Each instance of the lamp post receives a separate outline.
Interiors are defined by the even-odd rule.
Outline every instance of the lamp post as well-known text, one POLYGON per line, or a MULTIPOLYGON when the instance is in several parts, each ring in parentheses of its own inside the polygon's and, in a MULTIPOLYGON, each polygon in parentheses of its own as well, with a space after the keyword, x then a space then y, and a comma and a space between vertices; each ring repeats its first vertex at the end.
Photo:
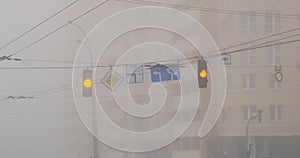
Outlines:
POLYGON ((251 153, 249 145, 249 127, 250 123, 253 119, 257 118, 258 114, 257 113, 253 113, 248 119, 247 121, 246 132, 246 140, 247 152, 247 156, 245 157, 250 158, 251 154, 250 151, 251 153))
MULTIPOLYGON (((94 127, 93 131, 95 135, 97 132, 96 113, 95 96, 96 95, 90 94, 92 95, 91 100, 92 98, 92 105, 93 115, 92 113, 93 121, 93 126, 94 127)), ((93 158, 98 158, 98 141, 95 136, 92 135, 93 139, 93 158)), ((88 39, 87 38, 87 43, 86 47, 88 48, 88 51, 90 59, 91 68, 92 70, 94 65, 93 62, 93 58, 92 53, 91 46, 88 39)), ((70 25, 71 24, 80 30, 84 36, 85 37, 87 37, 87 34, 81 26, 70 21, 70 25)), ((81 41, 78 42, 81 43, 81 41)))

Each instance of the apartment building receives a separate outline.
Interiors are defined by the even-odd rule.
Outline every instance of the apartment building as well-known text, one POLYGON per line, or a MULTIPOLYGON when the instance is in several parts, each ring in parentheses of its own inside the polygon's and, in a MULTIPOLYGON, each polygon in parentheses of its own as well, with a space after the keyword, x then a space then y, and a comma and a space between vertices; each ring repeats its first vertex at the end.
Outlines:
MULTIPOLYGON (((150 158, 155 157, 166 157, 179 158, 184 157, 223 158, 227 157, 238 158, 244 156, 247 148, 246 136, 246 127, 248 119, 259 110, 263 110, 261 122, 255 120, 251 121, 249 128, 249 145, 252 149, 251 158, 287 157, 299 154, 297 148, 299 144, 300 124, 299 126, 300 117, 298 113, 300 109, 299 103, 300 73, 299 69, 300 59, 298 42, 291 44, 282 44, 255 49, 241 51, 231 54, 231 64, 226 65, 227 79, 227 95, 223 111, 218 123, 208 136, 201 138, 197 137, 198 131, 209 102, 211 90, 210 81, 208 89, 201 89, 201 106, 189 130, 181 137, 165 148, 145 153, 131 153, 118 151, 99 142, 95 145, 92 138, 84 128, 73 109, 74 115, 69 119, 71 126, 66 129, 71 136, 66 140, 75 157, 95 157, 96 150, 98 157, 150 158), (274 74, 279 71, 283 74, 283 81, 277 81, 274 74)), ((245 44, 239 47, 229 48, 229 47, 268 36, 299 27, 299 16, 293 16, 300 13, 298 0, 294 0, 288 3, 282 0, 265 0, 261 1, 255 0, 187 0, 181 1, 170 0, 166 1, 156 1, 152 3, 145 1, 133 1, 137 3, 122 1, 111 1, 104 7, 98 10, 86 19, 77 23, 85 31, 91 30, 99 21, 112 14, 125 9, 147 5, 170 7, 186 13, 194 18, 204 26, 212 36, 219 48, 228 52, 236 50, 257 47, 257 45, 281 38, 294 35, 295 31, 271 38, 245 44), (218 9, 206 9, 208 8, 220 8, 218 9)), ((188 47, 185 41, 181 39, 176 35, 153 29, 145 29, 140 31, 132 32, 118 39, 113 47, 108 48, 108 52, 102 60, 112 63, 126 50, 139 43, 152 41, 159 42, 165 42, 181 50, 184 55, 189 56, 195 55, 194 50, 188 47)), ((108 95, 102 100, 109 113, 115 113, 110 116, 119 126, 133 130, 141 131, 161 126, 175 115, 179 94, 178 82, 173 81, 162 85, 167 86, 172 95, 166 102, 169 108, 159 114, 156 118, 149 121, 141 120, 136 121, 135 118, 129 118, 120 112, 116 112, 112 107, 117 105, 112 100, 112 96, 108 95)), ((133 93, 133 97, 137 103, 146 104, 149 100, 148 89, 151 84, 149 73, 144 73, 143 84, 131 85, 136 89, 133 93)), ((69 33, 75 40, 82 39, 84 35, 75 27, 69 33)), ((99 70, 96 78, 101 78, 109 71, 109 67, 99 70)), ((102 85, 98 87, 101 94, 108 94, 109 90, 102 85)), ((81 11, 87 6, 83 6, 77 12, 81 11)), ((290 38, 282 41, 292 40, 297 38, 290 38)), ((197 63, 192 63, 195 69, 197 63)), ((185 122, 185 115, 181 119, 185 122)), ((70 44, 73 49, 74 44, 70 44)), ((124 68, 120 72, 125 72, 124 68)))
POLYGON ((218 21, 220 24, 217 42, 221 48, 227 48, 236 45, 245 44, 241 47, 230 48, 226 51, 238 50, 241 48, 248 48, 255 47, 260 44, 265 43, 270 46, 254 49, 245 50, 235 53, 231 56, 232 60, 231 65, 227 66, 227 79, 228 83, 227 92, 227 98, 222 116, 219 121, 217 129, 219 138, 209 145, 213 148, 214 157, 241 157, 245 155, 247 149, 251 148, 251 158, 288 157, 294 157, 299 154, 299 135, 300 131, 299 120, 299 58, 299 43, 287 44, 275 44, 287 41, 296 39, 287 37, 295 35, 298 31, 285 34, 280 33, 299 27, 299 8, 295 7, 299 5, 299 1, 295 1, 267 0, 262 1, 252 0, 225 0, 219 2, 219 8, 243 11, 243 14, 237 14, 233 13, 229 14, 219 15, 218 21), (249 129, 249 144, 247 148, 246 127, 248 119, 259 110, 263 110, 261 123, 256 119, 250 122, 249 129), (285 78, 281 81, 277 80, 275 74, 279 70, 285 78), (269 36, 269 39, 260 39, 269 36), (255 41, 249 44, 244 42, 255 41), (273 40, 277 42, 269 43, 273 40))

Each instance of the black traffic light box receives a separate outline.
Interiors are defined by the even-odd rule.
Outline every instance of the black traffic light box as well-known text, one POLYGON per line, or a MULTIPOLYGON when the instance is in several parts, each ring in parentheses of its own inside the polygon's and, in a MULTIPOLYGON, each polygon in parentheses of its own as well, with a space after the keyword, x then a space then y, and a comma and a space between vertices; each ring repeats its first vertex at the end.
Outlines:
POLYGON ((197 77, 198 75, 198 82, 199 88, 207 88, 207 81, 208 83, 207 74, 208 74, 207 69, 207 63, 204 59, 200 59, 199 61, 198 59, 198 72, 197 77))

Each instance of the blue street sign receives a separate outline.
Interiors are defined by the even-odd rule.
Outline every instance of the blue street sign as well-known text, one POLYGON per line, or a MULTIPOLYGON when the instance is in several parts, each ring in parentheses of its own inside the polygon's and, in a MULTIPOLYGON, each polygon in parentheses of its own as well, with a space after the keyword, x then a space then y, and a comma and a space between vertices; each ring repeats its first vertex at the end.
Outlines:
POLYGON ((132 65, 127 65, 127 80, 129 84, 138 83, 143 83, 144 81, 144 68, 142 64, 134 64, 132 65))
POLYGON ((152 82, 159 82, 164 81, 179 80, 180 78, 180 68, 179 64, 168 64, 164 65, 158 64, 154 66, 151 66, 151 78, 152 82))

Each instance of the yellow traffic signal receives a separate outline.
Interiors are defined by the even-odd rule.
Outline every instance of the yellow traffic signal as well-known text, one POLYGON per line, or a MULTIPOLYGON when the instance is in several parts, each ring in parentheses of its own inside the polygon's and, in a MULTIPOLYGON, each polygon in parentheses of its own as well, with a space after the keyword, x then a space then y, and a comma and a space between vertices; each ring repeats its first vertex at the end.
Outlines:
POLYGON ((207 70, 203 69, 199 74, 201 78, 206 78, 207 76, 207 70))
POLYGON ((83 85, 82 89, 83 88, 82 90, 83 94, 82 92, 83 97, 92 97, 92 84, 93 86, 92 77, 92 70, 83 70, 83 80, 82 87, 83 85))
POLYGON ((200 59, 199 61, 198 59, 198 82, 199 88, 207 88, 207 81, 208 83, 207 74, 207 64, 205 60, 204 59, 200 59))
POLYGON ((85 88, 90 88, 92 86, 92 82, 91 79, 87 78, 88 79, 85 79, 83 83, 85 88))

